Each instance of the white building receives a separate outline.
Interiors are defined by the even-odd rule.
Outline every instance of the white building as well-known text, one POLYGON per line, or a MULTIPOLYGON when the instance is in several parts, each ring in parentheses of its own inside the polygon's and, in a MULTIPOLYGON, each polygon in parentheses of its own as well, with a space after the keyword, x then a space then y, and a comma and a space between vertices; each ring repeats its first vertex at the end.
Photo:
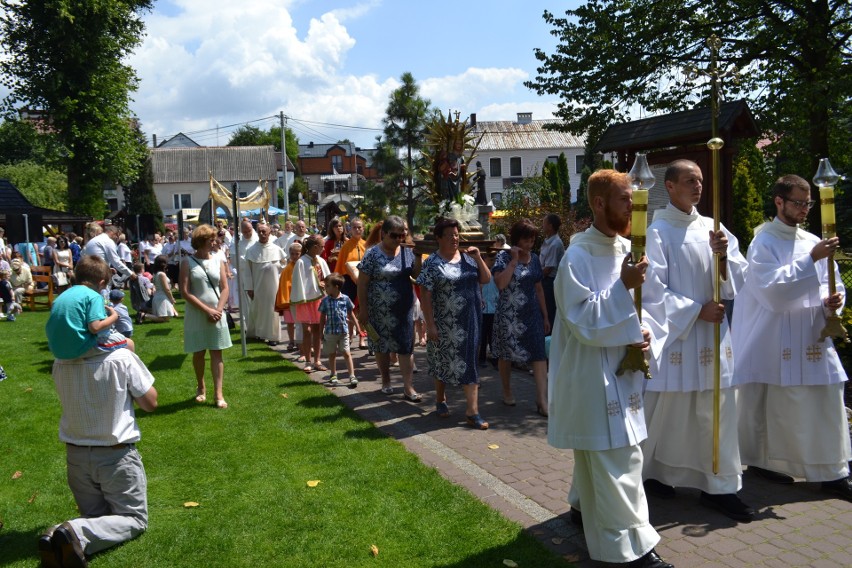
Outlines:
POLYGON ((473 171, 478 160, 486 172, 486 196, 497 205, 504 191, 525 178, 540 174, 546 161, 556 162, 560 154, 564 152, 568 163, 572 201, 576 201, 583 164, 585 139, 572 134, 544 129, 545 124, 554 124, 556 120, 532 120, 532 112, 517 113, 517 121, 485 121, 477 122, 475 114, 471 114, 470 121, 475 130, 476 136, 483 135, 473 164, 469 164, 469 171, 473 171))
POLYGON ((175 216, 180 209, 200 209, 210 197, 209 174, 229 189, 235 181, 239 184, 239 196, 243 197, 252 192, 259 183, 268 185, 271 195, 270 205, 278 207, 277 197, 278 177, 274 147, 270 145, 243 147, 159 147, 151 150, 155 194, 165 216, 175 216))

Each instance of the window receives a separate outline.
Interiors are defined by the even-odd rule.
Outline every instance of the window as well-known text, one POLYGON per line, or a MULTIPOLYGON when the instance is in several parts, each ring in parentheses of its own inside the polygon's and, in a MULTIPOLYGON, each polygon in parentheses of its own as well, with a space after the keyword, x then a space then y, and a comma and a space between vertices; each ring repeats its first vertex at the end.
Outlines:
POLYGON ((343 156, 336 155, 331 156, 332 163, 332 167, 339 173, 343 170, 343 156))
POLYGON ((522 177, 522 172, 521 157, 511 157, 510 160, 510 176, 515 177, 522 177))
POLYGON ((179 209, 192 208, 191 199, 191 194, 173 194, 173 203, 174 209, 179 209))
POLYGON ((494 177, 498 178, 502 177, 501 158, 490 158, 490 177, 494 177))
POLYGON ((575 173, 579 173, 578 174, 582 173, 582 171, 584 167, 584 155, 577 155, 575 158, 575 173))
POLYGON ((557 156, 548 156, 546 160, 546 162, 553 164, 557 164, 558 162, 559 157, 557 156))

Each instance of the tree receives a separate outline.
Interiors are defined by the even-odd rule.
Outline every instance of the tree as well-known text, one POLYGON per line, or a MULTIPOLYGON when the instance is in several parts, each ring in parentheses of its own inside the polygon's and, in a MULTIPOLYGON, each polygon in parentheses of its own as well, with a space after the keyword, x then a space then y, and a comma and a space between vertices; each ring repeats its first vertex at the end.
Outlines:
MULTIPOLYGON (((264 131, 257 127, 250 125, 244 125, 235 130, 226 146, 252 146, 273 145, 276 151, 281 151, 281 126, 272 126, 268 131, 264 131)), ((298 148, 299 142, 294 132, 290 128, 285 128, 285 143, 287 156, 294 166, 298 168, 298 148)))
POLYGON ((831 155, 843 169, 852 164, 852 143, 838 126, 852 114, 848 93, 852 92, 852 71, 850 41, 852 34, 852 5, 846 0, 654 0, 590 0, 581 7, 566 12, 567 18, 558 18, 546 10, 543 16, 560 42, 552 55, 536 48, 535 57, 541 62, 536 78, 525 85, 539 93, 561 96, 556 114, 564 121, 562 128, 575 133, 587 133, 595 139, 609 124, 628 120, 630 111, 638 107, 650 112, 665 112, 706 105, 707 88, 686 77, 685 66, 706 66, 709 57, 704 41, 713 33, 724 39, 719 59, 721 65, 735 64, 741 71, 738 83, 729 82, 725 87, 727 98, 747 97, 764 132, 777 140, 772 149, 790 171, 814 172, 818 158, 831 155))
POLYGON ((761 153, 753 143, 745 143, 740 148, 739 153, 734 162, 733 181, 733 226, 731 230, 738 238, 741 251, 745 254, 754 235, 754 229, 764 221, 762 192, 757 189, 766 181, 765 167, 761 153))
POLYGON ((4 12, 0 18, 0 38, 6 56, 0 62, 3 84, 11 91, 5 101, 7 112, 22 104, 45 111, 48 123, 65 149, 70 210, 76 213, 101 216, 104 208, 103 189, 117 180, 129 178, 139 157, 139 147, 135 142, 129 105, 130 95, 137 87, 137 78, 133 69, 123 63, 142 38, 144 26, 140 13, 152 8, 152 0, 127 0, 108 2, 94 0, 22 2, 14 0, 0 0, 4 12))
POLYGON ((152 215, 155 221, 155 231, 164 233, 163 212, 154 192, 153 171, 150 154, 147 150, 146 138, 138 127, 135 131, 136 137, 136 142, 141 148, 135 170, 134 180, 125 187, 125 210, 128 215, 143 215, 148 214, 152 215))
POLYGON ((417 202, 415 198, 415 182, 416 178, 415 151, 420 148, 425 136, 427 123, 430 118, 430 101, 421 97, 419 93, 419 88, 410 72, 404 72, 401 77, 402 85, 391 93, 383 122, 385 139, 392 147, 405 150, 404 167, 405 174, 406 216, 409 226, 413 228, 414 219, 417 202))
POLYGON ((34 206, 63 211, 66 210, 68 197, 66 174, 37 163, 29 161, 23 161, 13 164, 0 164, 0 178, 9 179, 34 206))
POLYGON ((55 170, 62 170, 62 149, 56 140, 55 136, 49 133, 40 133, 30 122, 16 119, 5 120, 0 126, 0 163, 13 164, 25 161, 33 162, 55 170))

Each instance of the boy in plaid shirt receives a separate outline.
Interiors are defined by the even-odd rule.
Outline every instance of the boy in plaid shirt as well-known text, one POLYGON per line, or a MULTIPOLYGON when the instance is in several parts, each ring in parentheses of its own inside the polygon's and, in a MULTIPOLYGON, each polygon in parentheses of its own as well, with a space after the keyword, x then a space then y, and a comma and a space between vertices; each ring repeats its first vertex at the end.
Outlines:
POLYGON ((336 356, 339 351, 348 366, 349 376, 349 385, 353 387, 357 386, 357 380, 354 374, 354 367, 352 358, 350 353, 348 320, 353 316, 354 305, 350 298, 340 292, 344 282, 343 276, 337 273, 331 273, 325 279, 325 291, 327 295, 322 299, 319 306, 320 318, 320 326, 323 330, 323 353, 328 356, 330 373, 329 382, 333 385, 339 384, 336 373, 336 356))

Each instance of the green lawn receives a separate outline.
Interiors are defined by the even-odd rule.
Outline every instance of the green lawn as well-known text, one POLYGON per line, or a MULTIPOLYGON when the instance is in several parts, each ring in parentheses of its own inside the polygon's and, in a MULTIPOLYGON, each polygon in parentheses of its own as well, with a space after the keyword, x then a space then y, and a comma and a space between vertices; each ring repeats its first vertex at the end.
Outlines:
MULTIPOLYGON (((262 344, 250 342, 248 356, 243 359, 237 339, 225 356, 225 397, 231 407, 223 411, 193 402, 195 384, 190 358, 182 354, 183 321, 136 326, 137 351, 157 379, 160 406, 152 415, 137 410, 143 437, 139 446, 148 474, 150 527, 140 538, 94 557, 93 567, 250 567, 273 566, 312 567, 501 566, 507 558, 524 567, 570 566, 464 490, 452 484, 339 402, 337 398, 262 344), (318 487, 308 488, 308 480, 320 480, 318 487), (371 555, 371 544, 379 548, 378 557, 371 555), (196 508, 183 507, 186 502, 200 503, 196 508)), ((76 508, 65 480, 64 449, 57 436, 60 407, 50 374, 52 361, 43 332, 47 312, 25 312, 15 323, 0 322, 0 361, 10 378, 0 383, 0 528, 0 566, 37 567, 36 538, 45 527, 75 516, 76 508)))

